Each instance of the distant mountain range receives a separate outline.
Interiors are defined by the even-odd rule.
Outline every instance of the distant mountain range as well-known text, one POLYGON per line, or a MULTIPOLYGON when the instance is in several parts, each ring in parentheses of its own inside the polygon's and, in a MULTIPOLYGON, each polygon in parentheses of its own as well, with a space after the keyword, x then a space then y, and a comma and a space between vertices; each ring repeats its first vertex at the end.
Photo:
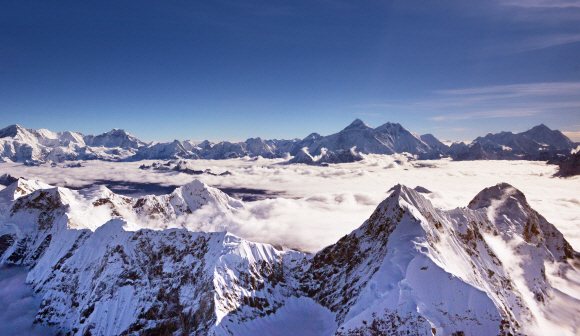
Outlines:
POLYGON ((0 264, 24 267, 28 270, 27 280, 42 300, 34 323, 50 325, 67 335, 458 335, 574 335, 580 327, 580 288, 578 282, 579 257, 558 230, 528 204, 523 193, 505 183, 481 190, 466 207, 445 211, 437 209, 418 191, 399 185, 392 188, 389 195, 359 228, 314 255, 293 251, 281 251, 268 244, 251 242, 226 232, 206 232, 182 229, 179 225, 190 215, 189 224, 203 224, 204 216, 194 216, 203 206, 213 206, 224 216, 232 216, 246 205, 196 180, 179 188, 169 195, 132 198, 116 195, 105 187, 97 186, 75 192, 35 181, 18 179, 0 192, 0 264), (150 230, 148 223, 155 223, 156 230, 150 230))
POLYGON ((339 132, 325 137, 315 132, 300 140, 264 140, 260 138, 251 138, 243 142, 231 142, 225 141, 213 143, 206 140, 200 143, 189 141, 158 142, 146 143, 121 129, 116 129, 96 136, 70 132, 55 133, 44 129, 38 130, 26 129, 18 125, 12 125, 0 130, 0 160, 37 164, 81 160, 134 161, 152 159, 162 160, 181 159, 212 159, 216 160, 243 157, 288 158, 290 163, 323 164, 359 161, 364 158, 359 154, 385 154, 408 153, 419 159, 436 159, 448 157, 458 160, 551 160, 568 157, 579 144, 573 142, 559 131, 550 129, 543 124, 521 133, 504 132, 478 137, 470 145, 460 142, 448 146, 430 134, 418 135, 405 129, 402 125, 390 122, 376 128, 370 127, 359 118, 339 132))

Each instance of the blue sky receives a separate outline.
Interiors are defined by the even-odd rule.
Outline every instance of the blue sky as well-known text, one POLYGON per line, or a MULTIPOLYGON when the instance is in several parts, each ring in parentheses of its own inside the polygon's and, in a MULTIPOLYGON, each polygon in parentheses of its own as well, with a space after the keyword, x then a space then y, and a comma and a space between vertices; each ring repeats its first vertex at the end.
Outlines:
POLYGON ((312 132, 332 134, 359 117, 374 127, 391 120, 419 134, 431 133, 443 140, 470 140, 489 132, 522 131, 543 123, 580 141, 580 0, 508 0, 480 2, 462 1, 327 1, 220 1, 49 1, 4 1, 0 3, 0 115, 3 126, 16 123, 25 127, 96 134, 120 127, 144 140, 168 141, 175 139, 243 140, 249 137, 278 138, 302 138, 312 132))

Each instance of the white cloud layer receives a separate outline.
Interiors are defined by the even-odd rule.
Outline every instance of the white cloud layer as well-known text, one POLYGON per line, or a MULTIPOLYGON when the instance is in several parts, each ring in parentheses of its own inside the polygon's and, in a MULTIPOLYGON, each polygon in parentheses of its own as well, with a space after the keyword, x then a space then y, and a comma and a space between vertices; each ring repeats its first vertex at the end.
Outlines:
POLYGON ((189 162, 197 170, 211 169, 213 173, 232 172, 229 176, 192 175, 137 169, 142 164, 151 162, 84 162, 82 168, 30 167, 12 163, 0 164, 0 172, 40 180, 49 183, 76 187, 89 184, 96 180, 108 180, 143 183, 154 183, 166 186, 182 185, 196 178, 214 187, 259 189, 280 193, 278 198, 247 203, 247 208, 231 217, 216 215, 209 207, 178 224, 194 230, 215 231, 226 230, 252 241, 265 242, 310 252, 314 252, 332 243, 359 226, 368 218, 379 202, 386 198, 391 187, 399 183, 412 187, 421 186, 434 192, 426 195, 436 206, 446 209, 464 206, 482 189, 504 181, 523 191, 532 207, 558 227, 576 250, 580 249, 580 178, 561 179, 552 177, 557 167, 540 162, 518 161, 482 161, 454 162, 445 160, 433 161, 407 162, 406 157, 399 155, 390 156, 370 155, 362 162, 319 167, 280 164, 283 160, 251 159, 239 159, 215 161, 199 160, 189 162))

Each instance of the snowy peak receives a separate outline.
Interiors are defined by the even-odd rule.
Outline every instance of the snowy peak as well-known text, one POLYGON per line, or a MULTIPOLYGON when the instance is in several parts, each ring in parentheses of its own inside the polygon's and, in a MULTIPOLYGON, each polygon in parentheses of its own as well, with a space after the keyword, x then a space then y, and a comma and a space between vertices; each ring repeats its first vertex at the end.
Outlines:
POLYGON ((12 201, 22 196, 27 195, 37 190, 42 189, 48 189, 53 187, 45 183, 33 180, 29 180, 22 178, 18 178, 9 185, 4 189, 0 191, 0 198, 4 200, 12 201))
POLYGON ((18 178, 16 178, 7 173, 0 175, 0 185, 8 186, 18 180, 18 178))
POLYGON ((0 130, 0 138, 4 138, 8 137, 15 138, 20 136, 21 137, 28 134, 27 130, 20 126, 16 124, 15 124, 4 128, 0 130))
POLYGON ((84 141, 87 145, 91 146, 100 147, 118 147, 126 149, 130 148, 137 149, 140 147, 147 145, 145 143, 122 129, 114 129, 110 131, 97 136, 89 135, 84 137, 84 141))
MULTIPOLYGON (((299 143, 291 154, 296 155, 304 147, 308 147, 308 152, 312 157, 325 153, 331 156, 342 151, 341 156, 348 154, 346 151, 356 148, 355 156, 350 155, 356 161, 355 157, 360 153, 365 154, 388 154, 401 153, 405 152, 427 158, 437 156, 440 151, 437 149, 431 148, 421 140, 419 136, 407 130, 399 124, 393 123, 388 123, 376 128, 372 128, 359 119, 356 120, 340 132, 326 136, 320 137, 316 134, 310 136, 304 139, 299 143)), ((292 162, 300 163, 299 158, 295 158, 292 162)), ((300 156, 307 160, 303 163, 309 163, 308 157, 300 156)), ((342 159, 337 159, 339 163, 342 159)))
POLYGON ((358 130, 363 130, 372 129, 372 127, 371 127, 360 119, 357 118, 348 126, 341 131, 358 130))
POLYGON ((477 209, 490 207, 494 201, 498 201, 503 199, 512 201, 516 201, 522 205, 529 207, 523 193, 507 183, 500 183, 494 186, 486 188, 477 194, 469 203, 468 207, 475 210, 477 209))
POLYGON ((504 160, 552 160, 570 156, 572 151, 577 145, 559 131, 550 129, 546 125, 542 124, 522 133, 502 132, 495 134, 490 133, 483 137, 479 137, 474 140, 471 146, 464 148, 454 150, 449 152, 455 160, 477 160, 481 159, 504 160))
POLYGON ((501 183, 495 186, 487 188, 482 191, 469 203, 468 207, 475 210, 484 209, 489 219, 493 224, 498 233, 502 236, 504 240, 509 241, 520 239, 539 248, 546 248, 556 260, 563 261, 577 257, 576 253, 558 230, 542 216, 534 210, 529 205, 524 194, 519 190, 506 183, 501 183))
MULTIPOLYGON (((445 334, 470 334, 477 335, 516 334, 543 335, 549 330, 537 328, 559 322, 558 310, 565 306, 575 306, 567 316, 580 313, 580 295, 561 295, 546 278, 547 265, 557 270, 555 274, 580 274, 571 265, 577 262, 579 256, 569 245, 558 230, 530 207, 522 193, 508 184, 502 184, 482 190, 467 207, 448 211, 436 210, 425 197, 403 185, 392 187, 390 196, 380 204, 371 216, 361 227, 320 252, 314 257, 303 281, 309 284, 305 289, 310 297, 337 314, 340 335, 375 333, 394 334, 411 327, 400 321, 411 321, 420 334, 445 334)), ((580 323, 574 322, 560 332, 571 335, 580 323)))
POLYGON ((22 127, 16 124, 7 127, 1 130, 0 131, 0 138, 5 138, 26 143, 31 143, 38 142, 40 135, 34 130, 29 130, 22 127))
POLYGON ((439 140, 434 136, 431 134, 425 134, 420 136, 420 139, 430 147, 433 149, 437 149, 442 151, 445 152, 449 150, 449 146, 446 145, 439 140))
POLYGON ((171 194, 182 199, 191 211, 195 211, 205 205, 211 204, 223 211, 228 211, 243 207, 243 203, 232 198, 218 189, 207 186, 206 184, 198 180, 193 180, 193 181, 177 189, 171 194))

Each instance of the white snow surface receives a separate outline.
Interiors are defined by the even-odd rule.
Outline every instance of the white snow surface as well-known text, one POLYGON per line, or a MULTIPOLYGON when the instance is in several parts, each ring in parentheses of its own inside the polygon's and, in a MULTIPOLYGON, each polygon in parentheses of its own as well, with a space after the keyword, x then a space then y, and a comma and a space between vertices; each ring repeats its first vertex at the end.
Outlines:
POLYGON ((237 211, 245 211, 246 205, 199 181, 190 182, 168 195, 133 198, 117 195, 102 186, 78 191, 22 180, 14 183, 28 188, 27 193, 16 198, 12 187, 0 191, 9 205, 0 227, 3 250, 0 262, 24 266, 30 269, 27 280, 43 298, 36 319, 40 324, 54 324, 76 336, 89 332, 100 335, 137 334, 139 330, 181 332, 214 335, 287 335, 291 334, 338 335, 397 332, 418 335, 463 333, 467 335, 496 335, 503 331, 528 335, 544 335, 555 331, 560 335, 576 335, 580 329, 580 260, 559 231, 532 208, 522 192, 505 183, 484 189, 465 207, 448 210, 437 209, 426 197, 402 185, 394 186, 363 225, 313 256, 293 251, 282 252, 267 244, 255 243, 226 232, 205 233, 186 224, 174 229, 173 223, 192 223, 212 216, 195 216, 209 208, 213 216, 235 216, 237 211), (152 221, 156 230, 145 229, 152 221))

